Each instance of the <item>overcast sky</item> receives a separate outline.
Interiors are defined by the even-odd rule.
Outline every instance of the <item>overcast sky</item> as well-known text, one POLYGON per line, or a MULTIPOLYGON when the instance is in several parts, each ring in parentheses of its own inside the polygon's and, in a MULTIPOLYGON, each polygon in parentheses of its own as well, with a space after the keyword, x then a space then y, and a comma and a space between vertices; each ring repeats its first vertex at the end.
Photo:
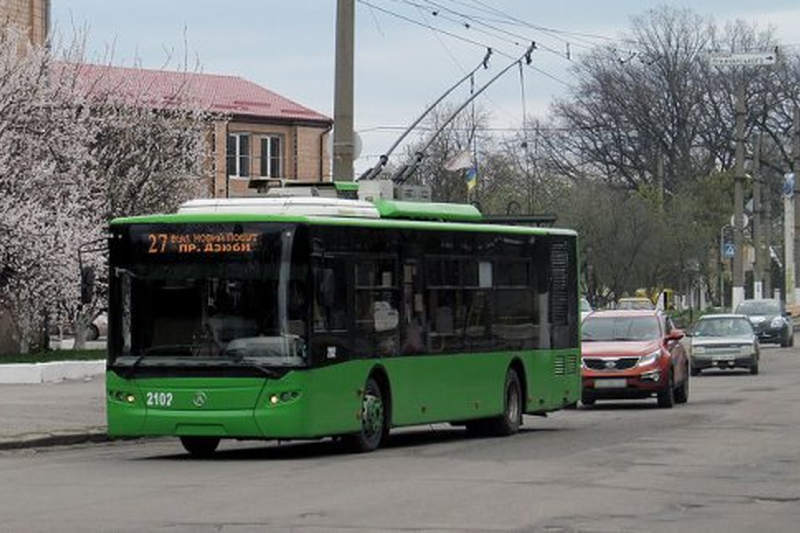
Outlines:
MULTIPOLYGON (((385 127, 408 125, 434 99, 481 60, 484 44, 515 58, 523 53, 525 42, 510 33, 544 45, 534 54, 534 63, 542 72, 524 69, 525 108, 529 114, 544 116, 552 99, 561 96, 572 79, 566 54, 568 41, 571 58, 586 51, 588 44, 620 39, 630 26, 631 17, 664 3, 689 8, 720 23, 739 18, 765 26, 773 25, 783 44, 800 47, 800 3, 796 0, 702 0, 675 2, 643 0, 562 0, 551 2, 532 0, 356 0, 355 127, 363 139, 362 157, 355 163, 357 172, 375 163, 374 157, 386 149, 400 132, 385 127), (464 20, 453 12, 469 14, 473 18, 470 29, 457 22, 464 20), (474 44, 421 25, 426 24, 479 44, 474 44), (477 16, 493 28, 475 22, 477 16), (414 21, 403 20, 387 11, 414 21), (518 21, 509 25, 509 16, 518 21)), ((52 0, 52 18, 57 35, 68 35, 75 26, 88 28, 88 60, 129 66, 137 62, 144 68, 178 69, 186 51, 203 72, 241 76, 326 115, 333 117, 333 85, 336 0, 129 0, 125 2, 102 0, 52 0)), ((492 114, 492 126, 499 128, 519 126, 523 109, 519 73, 514 69, 478 98, 492 114)), ((497 54, 493 59, 490 70, 476 81, 480 85, 512 60, 497 54)), ((467 87, 454 94, 453 102, 459 102, 468 96, 467 87)))

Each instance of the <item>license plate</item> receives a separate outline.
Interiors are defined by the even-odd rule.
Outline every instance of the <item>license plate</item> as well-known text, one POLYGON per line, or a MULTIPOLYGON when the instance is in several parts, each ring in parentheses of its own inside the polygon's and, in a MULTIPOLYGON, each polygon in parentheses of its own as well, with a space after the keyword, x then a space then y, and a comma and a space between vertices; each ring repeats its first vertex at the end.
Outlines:
POLYGON ((731 361, 735 360, 736 356, 731 354, 728 354, 724 355, 716 355, 712 357, 713 362, 714 361, 731 361))
POLYGON ((627 384, 626 379, 597 379, 594 384, 595 388, 625 388, 627 384))

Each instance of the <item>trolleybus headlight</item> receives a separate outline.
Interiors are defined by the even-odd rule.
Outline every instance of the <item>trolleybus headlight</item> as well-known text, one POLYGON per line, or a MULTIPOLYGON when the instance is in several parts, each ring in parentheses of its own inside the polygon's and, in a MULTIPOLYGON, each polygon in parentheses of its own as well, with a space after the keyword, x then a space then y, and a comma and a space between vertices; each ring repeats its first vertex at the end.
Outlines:
POLYGON ((128 403, 133 404, 135 401, 135 396, 132 394, 127 394, 125 397, 125 401, 128 403))
POLYGON ((269 404, 273 406, 283 403, 289 402, 296 399, 300 396, 300 391, 285 391, 283 392, 270 394, 268 398, 269 404))

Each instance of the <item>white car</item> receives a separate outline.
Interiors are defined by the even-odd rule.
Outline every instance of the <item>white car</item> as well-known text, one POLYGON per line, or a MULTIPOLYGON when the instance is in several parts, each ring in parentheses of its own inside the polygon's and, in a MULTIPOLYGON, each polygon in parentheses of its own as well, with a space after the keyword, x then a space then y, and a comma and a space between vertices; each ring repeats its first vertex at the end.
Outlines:
POLYGON ((107 329, 108 325, 107 318, 107 314, 104 312, 97 316, 87 329, 86 340, 92 341, 107 335, 107 329))
POLYGON ((580 309, 581 323, 593 310, 587 298, 583 297, 580 300, 580 309))

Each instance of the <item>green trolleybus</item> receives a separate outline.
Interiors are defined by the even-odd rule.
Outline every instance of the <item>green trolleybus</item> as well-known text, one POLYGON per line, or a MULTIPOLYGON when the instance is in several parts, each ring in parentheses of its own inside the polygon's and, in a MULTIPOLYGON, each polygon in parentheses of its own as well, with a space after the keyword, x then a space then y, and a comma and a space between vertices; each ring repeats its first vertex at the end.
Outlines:
POLYGON ((378 448, 392 427, 443 422, 465 425, 469 431, 497 435, 515 434, 522 422, 522 413, 541 414, 576 403, 580 393, 576 235, 573 231, 486 223, 473 206, 380 200, 374 202, 318 197, 191 200, 173 214, 115 219, 110 226, 109 357, 106 371, 108 431, 112 437, 176 435, 192 455, 213 453, 221 439, 310 439, 341 436, 360 452, 378 448))

